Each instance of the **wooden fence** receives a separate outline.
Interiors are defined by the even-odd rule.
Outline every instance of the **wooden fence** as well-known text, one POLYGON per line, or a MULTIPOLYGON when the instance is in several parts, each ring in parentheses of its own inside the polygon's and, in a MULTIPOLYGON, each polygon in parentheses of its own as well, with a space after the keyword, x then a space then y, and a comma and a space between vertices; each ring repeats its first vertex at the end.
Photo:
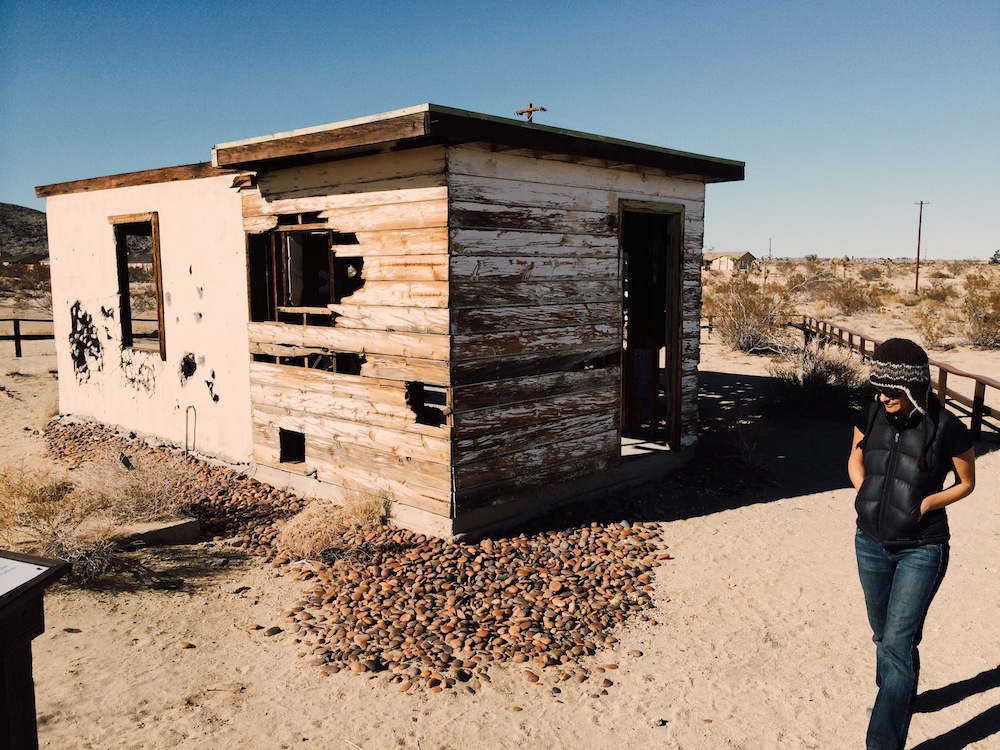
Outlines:
MULTIPOLYGON (((34 340, 54 340, 54 333, 52 329, 52 319, 14 318, 0 318, 0 324, 13 323, 13 334, 0 333, 0 341, 14 341, 15 358, 23 357, 22 342, 34 340), (21 323, 38 324, 44 324, 49 330, 43 333, 28 333, 22 332, 21 323)), ((8 327, 4 324, 0 329, 0 332, 8 327)))
MULTIPOLYGON (((991 424, 985 420, 1000 420, 1000 381, 985 376, 964 372, 945 362, 930 358, 932 385, 942 405, 950 404, 970 417, 973 438, 979 440, 984 425, 1000 435, 1000 423, 991 424), (973 384, 971 397, 953 389, 954 379, 970 380, 973 384), (988 391, 990 396, 988 405, 987 400, 988 391)), ((882 341, 833 323, 804 316, 801 324, 789 324, 803 331, 806 343, 818 337, 823 341, 846 347, 867 358, 882 341)))

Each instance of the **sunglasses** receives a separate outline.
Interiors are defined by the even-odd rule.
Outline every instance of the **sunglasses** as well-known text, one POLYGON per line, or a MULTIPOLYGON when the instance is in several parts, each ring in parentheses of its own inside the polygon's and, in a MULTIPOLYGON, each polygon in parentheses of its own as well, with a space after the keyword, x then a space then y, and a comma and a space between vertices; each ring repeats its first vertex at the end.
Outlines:
POLYGON ((895 400, 900 398, 904 395, 904 391, 902 389, 894 388, 884 388, 876 387, 875 390, 880 396, 884 396, 889 399, 895 400))

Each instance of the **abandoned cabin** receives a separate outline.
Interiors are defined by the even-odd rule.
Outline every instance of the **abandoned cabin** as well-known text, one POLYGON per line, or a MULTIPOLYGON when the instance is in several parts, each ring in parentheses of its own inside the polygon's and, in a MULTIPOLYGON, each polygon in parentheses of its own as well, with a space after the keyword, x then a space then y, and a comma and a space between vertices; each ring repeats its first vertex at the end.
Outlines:
POLYGON ((41 186, 35 192, 46 198, 61 413, 97 421, 242 465, 262 481, 333 499, 352 493, 386 493, 398 525, 445 537, 481 532, 623 477, 632 457, 650 468, 696 443, 702 248, 706 183, 743 180, 743 163, 427 104, 350 121, 216 145, 210 162, 41 186))
POLYGON ((754 255, 745 251, 733 251, 731 252, 705 252, 703 255, 703 267, 707 269, 726 272, 732 272, 738 270, 748 270, 752 268, 756 259, 754 255))

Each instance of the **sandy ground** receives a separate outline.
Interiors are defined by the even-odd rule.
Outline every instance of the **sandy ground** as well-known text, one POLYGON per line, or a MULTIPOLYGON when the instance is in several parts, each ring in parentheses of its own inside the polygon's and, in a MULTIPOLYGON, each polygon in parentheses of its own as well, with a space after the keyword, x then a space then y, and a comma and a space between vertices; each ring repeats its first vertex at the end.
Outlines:
MULTIPOLYGON (((873 692, 874 656, 853 558, 853 496, 844 467, 850 426, 789 416, 768 421, 758 449, 766 479, 733 492, 675 479, 642 490, 661 510, 663 536, 674 558, 656 570, 654 623, 632 623, 618 632, 619 646, 589 662, 614 684, 595 699, 593 684, 565 684, 557 695, 550 682, 528 683, 519 665, 494 667, 479 693, 405 694, 382 679, 342 672, 325 678, 298 655, 302 647, 288 631, 269 638, 253 626, 286 625, 281 613, 296 603, 306 586, 220 545, 162 548, 154 554, 185 583, 177 591, 125 586, 118 590, 76 590, 57 584, 46 595, 46 632, 33 643, 40 746, 47 748, 302 748, 613 748, 666 747, 690 750, 861 747, 873 692)), ((930 613, 924 637, 921 710, 913 720, 909 748, 1000 748, 1000 589, 996 583, 1000 560, 1000 444, 994 439, 978 445, 978 491, 950 511, 954 535, 951 569, 930 613)), ((38 461, 45 439, 37 432, 57 410, 54 359, 43 344, 27 344, 27 357, 14 361, 11 348, 0 351, 0 458, 5 464, 38 461)), ((705 408, 743 410, 768 386, 766 360, 726 351, 707 340, 702 363, 705 408)), ((998 353, 935 353, 975 372, 995 373, 998 353)))

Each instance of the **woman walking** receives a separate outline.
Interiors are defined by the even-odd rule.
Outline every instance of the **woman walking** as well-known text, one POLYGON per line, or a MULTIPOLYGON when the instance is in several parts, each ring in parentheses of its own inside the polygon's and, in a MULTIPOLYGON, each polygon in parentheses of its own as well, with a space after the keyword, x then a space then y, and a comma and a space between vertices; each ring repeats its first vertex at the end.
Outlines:
POLYGON ((948 565, 950 532, 945 507, 969 495, 975 487, 974 447, 969 430, 931 395, 927 352, 909 339, 893 338, 876 347, 871 358, 870 381, 877 391, 876 402, 858 418, 848 465, 849 476, 856 490, 857 529, 855 538, 858 569, 876 649, 876 683, 878 690, 867 733, 867 750, 903 750, 912 713, 919 673, 918 647, 929 606, 945 574, 948 565), (952 471, 956 480, 946 488, 945 482, 952 471))

